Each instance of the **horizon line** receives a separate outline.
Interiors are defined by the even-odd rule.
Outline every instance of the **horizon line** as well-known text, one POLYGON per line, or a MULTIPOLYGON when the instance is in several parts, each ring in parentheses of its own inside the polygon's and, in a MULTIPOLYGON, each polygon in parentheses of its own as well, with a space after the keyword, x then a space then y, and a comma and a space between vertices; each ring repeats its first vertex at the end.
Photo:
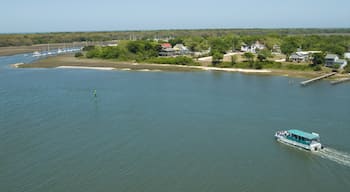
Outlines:
POLYGON ((350 30, 350 27, 283 27, 279 28, 259 27, 248 27, 232 28, 228 28, 224 27, 222 28, 219 27, 215 28, 178 28, 160 29, 162 28, 156 29, 137 29, 115 30, 80 30, 64 31, 66 30, 58 31, 54 31, 32 32, 0 32, 0 35, 7 34, 7 35, 12 34, 37 34, 58 33, 96 33, 101 32, 99 33, 108 32, 146 32, 167 31, 189 31, 194 30, 192 31, 211 30, 302 30, 315 30, 319 29, 332 30, 336 29, 337 30, 342 29, 346 30, 350 30))

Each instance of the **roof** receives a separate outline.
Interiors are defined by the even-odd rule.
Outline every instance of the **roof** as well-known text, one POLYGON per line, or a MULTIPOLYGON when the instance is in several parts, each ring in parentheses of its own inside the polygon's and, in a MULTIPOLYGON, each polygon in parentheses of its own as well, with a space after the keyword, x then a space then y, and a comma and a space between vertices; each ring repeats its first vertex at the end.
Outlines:
POLYGON ((327 54, 325 58, 326 59, 334 59, 338 58, 338 55, 334 54, 327 54))
POLYGON ((171 48, 173 46, 169 43, 164 43, 160 45, 163 47, 166 48, 171 48))
POLYGON ((292 59, 302 59, 306 57, 306 55, 300 54, 298 51, 297 53, 293 53, 290 57, 292 59))
POLYGON ((344 58, 349 59, 350 59, 350 53, 344 53, 344 58))
POLYGON ((288 130, 288 133, 295 135, 311 140, 319 138, 319 136, 313 134, 298 130, 294 129, 290 129, 292 130, 288 130))
POLYGON ((338 59, 338 60, 334 62, 338 64, 343 64, 347 63, 347 61, 343 59, 338 59))
POLYGON ((187 47, 186 47, 182 44, 176 44, 174 47, 174 49, 184 50, 188 50, 187 47))

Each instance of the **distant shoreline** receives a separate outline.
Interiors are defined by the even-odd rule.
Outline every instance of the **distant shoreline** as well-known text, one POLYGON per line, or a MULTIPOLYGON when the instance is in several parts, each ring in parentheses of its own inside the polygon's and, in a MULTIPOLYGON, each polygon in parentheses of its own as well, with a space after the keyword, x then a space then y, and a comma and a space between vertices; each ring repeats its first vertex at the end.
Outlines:
MULTIPOLYGON (((72 43, 67 44, 63 43, 55 43, 51 44, 51 42, 48 46, 48 44, 39 44, 27 46, 16 46, 4 47, 0 47, 0 56, 10 56, 18 54, 28 54, 37 51, 42 52, 40 51, 46 50, 49 48, 51 49, 49 50, 63 48, 64 46, 68 46, 72 44, 72 43)), ((75 42, 74 46, 75 45, 78 46, 82 46, 85 44, 82 42, 75 42)))

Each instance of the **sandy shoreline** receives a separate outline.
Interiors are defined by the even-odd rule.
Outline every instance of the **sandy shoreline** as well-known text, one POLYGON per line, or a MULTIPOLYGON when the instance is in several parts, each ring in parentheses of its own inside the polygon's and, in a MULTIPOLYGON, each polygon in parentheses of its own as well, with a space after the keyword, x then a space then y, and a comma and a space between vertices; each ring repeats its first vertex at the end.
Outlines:
MULTIPOLYGON (((96 59, 76 58, 72 56, 56 56, 37 61, 33 63, 27 64, 23 64, 19 63, 13 65, 13 67, 20 68, 58 68, 65 69, 63 68, 80 69, 109 70, 132 71, 145 71, 156 72, 163 71, 184 72, 207 71, 230 72, 236 72, 250 74, 268 75, 293 77, 302 78, 314 78, 318 76, 323 75, 328 72, 302 71, 295 70, 273 69, 253 69, 231 68, 225 68, 202 66, 188 66, 184 65, 162 64, 151 64, 143 63, 127 62, 111 60, 96 59)), ((348 77, 348 74, 338 74, 330 79, 332 80, 347 77, 348 77)))
POLYGON ((92 67, 76 66, 59 66, 55 68, 60 69, 84 69, 99 70, 115 70, 115 68, 109 67, 92 67))
MULTIPOLYGON (((215 67, 195 66, 174 65, 172 64, 144 64, 134 63, 130 65, 137 66, 142 66, 147 67, 145 66, 152 65, 162 67, 174 67, 192 69, 197 69, 205 71, 216 71, 231 72, 252 73, 270 73, 273 71, 261 69, 263 70, 250 69, 232 68, 221 68, 215 67)), ((102 70, 122 70, 127 71, 131 70, 142 71, 161 71, 163 70, 155 69, 146 69, 148 68, 140 69, 123 68, 109 67, 103 67, 83 66, 75 66, 64 65, 60 66, 57 66, 53 68, 62 69, 81 69, 102 70)), ((15 68, 19 68, 23 65, 26 65, 23 63, 12 64, 15 68)))

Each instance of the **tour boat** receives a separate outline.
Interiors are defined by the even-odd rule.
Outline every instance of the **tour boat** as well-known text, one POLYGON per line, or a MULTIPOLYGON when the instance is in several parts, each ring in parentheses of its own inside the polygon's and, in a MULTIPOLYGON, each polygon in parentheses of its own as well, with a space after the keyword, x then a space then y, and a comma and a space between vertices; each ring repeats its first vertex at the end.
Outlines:
POLYGON ((302 148, 308 150, 313 151, 317 151, 323 148, 320 142, 320 138, 319 134, 315 133, 309 133, 302 131, 294 129, 290 129, 292 130, 283 131, 279 131, 275 133, 275 136, 276 140, 280 142, 285 144, 302 148))

